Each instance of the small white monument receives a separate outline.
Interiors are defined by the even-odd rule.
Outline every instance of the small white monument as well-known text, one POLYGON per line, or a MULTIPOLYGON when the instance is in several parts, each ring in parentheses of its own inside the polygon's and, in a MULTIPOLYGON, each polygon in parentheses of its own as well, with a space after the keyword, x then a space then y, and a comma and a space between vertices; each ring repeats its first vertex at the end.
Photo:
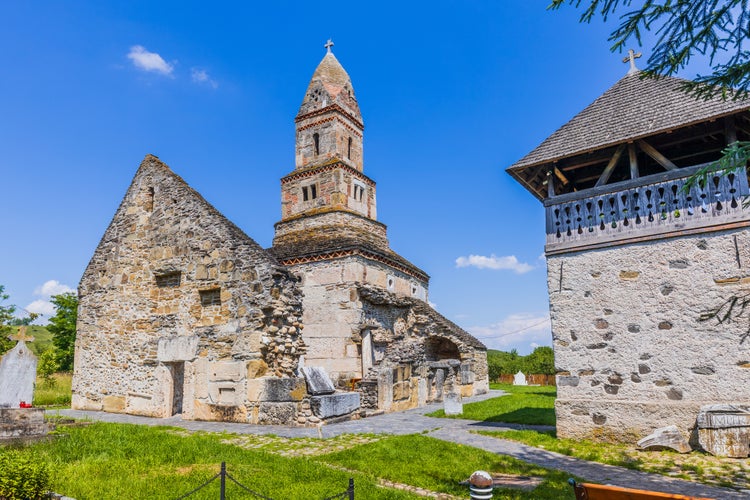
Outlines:
POLYGON ((514 379, 513 385, 528 385, 526 380, 526 376, 523 372, 519 371, 519 372, 515 374, 514 379))
POLYGON ((29 405, 32 403, 34 387, 36 377, 37 359, 26 345, 26 341, 34 341, 33 337, 26 336, 26 327, 21 327, 16 335, 8 337, 17 341, 16 346, 0 358, 0 408, 20 408, 22 402, 29 405))
POLYGON ((28 348, 25 343, 34 339, 26 335, 26 326, 20 328, 18 333, 9 338, 17 341, 16 346, 0 358, 0 441, 33 439, 47 435, 47 426, 44 421, 44 409, 31 407, 36 376, 37 358, 28 348))

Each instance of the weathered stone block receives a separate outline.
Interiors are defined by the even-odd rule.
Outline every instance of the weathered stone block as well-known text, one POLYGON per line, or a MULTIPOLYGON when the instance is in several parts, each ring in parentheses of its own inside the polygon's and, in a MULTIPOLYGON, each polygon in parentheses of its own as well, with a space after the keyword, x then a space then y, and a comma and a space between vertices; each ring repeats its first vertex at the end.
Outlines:
POLYGON ((0 440, 42 436, 47 434, 48 430, 46 423, 44 421, 44 408, 0 408, 0 440))
POLYGON ((324 419, 339 416, 346 415, 355 411, 360 408, 360 394, 357 392, 347 392, 325 395, 317 395, 311 397, 311 407, 316 416, 324 419))
POLYGON ((218 381, 237 381, 243 378, 244 372, 243 374, 244 363, 240 361, 218 361, 209 364, 209 381, 215 382, 218 381))
POLYGON ((247 378, 250 379, 258 378, 263 376, 267 373, 268 369, 267 363, 263 360, 252 360, 248 362, 247 369, 247 378))
POLYGON ((301 401, 304 397, 306 393, 306 385, 304 379, 300 378, 285 378, 265 377, 267 378, 251 379, 247 381, 248 392, 247 393, 248 400, 253 401, 283 402, 296 401, 301 401))
POLYGON ((284 425, 292 425, 295 423, 297 414, 297 404, 295 403, 284 402, 280 403, 264 402, 259 405, 257 420, 259 424, 284 425))
POLYGON ((315 395, 330 394, 335 392, 335 388, 327 374, 322 368, 316 367, 303 367, 302 371, 306 381, 309 393, 315 395))
POLYGON ((126 399, 124 396, 108 395, 103 398, 103 411, 107 412, 122 413, 126 407, 126 399))
POLYGON ((162 362, 189 361, 193 360, 196 356, 198 344, 198 336, 188 336, 168 337, 159 339, 157 350, 157 359, 162 362))
POLYGON ((687 453, 693 451, 688 442, 675 425, 669 426, 657 429, 652 433, 637 442, 637 448, 649 450, 659 450, 667 448, 683 453, 687 453))

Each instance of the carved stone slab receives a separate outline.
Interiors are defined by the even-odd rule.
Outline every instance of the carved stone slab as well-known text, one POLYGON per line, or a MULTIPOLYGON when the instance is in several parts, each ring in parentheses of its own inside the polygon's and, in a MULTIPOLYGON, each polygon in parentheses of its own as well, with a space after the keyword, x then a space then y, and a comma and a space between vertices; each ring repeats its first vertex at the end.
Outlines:
POLYGON ((335 393, 335 388, 324 369, 319 367, 303 367, 302 372, 307 383, 308 392, 312 395, 323 395, 335 393))
POLYGON ((651 434, 638 441, 637 445, 639 449, 650 450, 657 450, 667 448, 674 450, 680 453, 688 453, 692 450, 688 442, 675 425, 669 426, 657 429, 651 434))
POLYGON ((742 458, 750 456, 750 405, 719 404, 702 406, 697 419, 697 425, 699 433, 699 442, 702 448, 713 455, 737 458, 742 458))
POLYGON ((346 415, 355 411, 360 408, 360 394, 357 392, 340 392, 342 393, 316 396, 311 396, 311 407, 316 416, 323 419, 346 415))

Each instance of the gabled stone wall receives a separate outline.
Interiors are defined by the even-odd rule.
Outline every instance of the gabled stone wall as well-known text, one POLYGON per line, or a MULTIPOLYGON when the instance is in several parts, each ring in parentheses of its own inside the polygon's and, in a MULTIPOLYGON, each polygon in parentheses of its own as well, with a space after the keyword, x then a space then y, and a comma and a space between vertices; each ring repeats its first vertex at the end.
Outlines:
POLYGON ((735 295, 750 293, 750 233, 746 230, 729 230, 566 254, 548 257, 548 282, 557 376, 558 397, 556 405, 558 437, 632 441, 652 433, 654 429, 674 424, 688 437, 693 430, 700 405, 747 401, 750 396, 750 342, 742 339, 749 329, 747 320, 726 322, 720 325, 716 320, 699 321, 700 315, 735 295))
POLYGON ((80 300, 73 386, 73 407, 164 417, 181 411, 184 418, 277 423, 297 423, 306 391, 302 380, 295 377, 299 356, 306 351, 301 335, 301 295, 294 277, 155 157, 146 156, 84 274, 79 287, 80 300))
POLYGON ((377 386, 377 407, 369 407, 393 411, 421 406, 430 401, 441 401, 446 392, 454 392, 466 397, 487 392, 489 388, 486 348, 483 344, 435 311, 421 300, 396 295, 372 286, 359 286, 358 293, 362 306, 362 321, 354 337, 360 347, 365 364, 369 367, 362 376, 363 406, 374 403, 373 388, 377 386))

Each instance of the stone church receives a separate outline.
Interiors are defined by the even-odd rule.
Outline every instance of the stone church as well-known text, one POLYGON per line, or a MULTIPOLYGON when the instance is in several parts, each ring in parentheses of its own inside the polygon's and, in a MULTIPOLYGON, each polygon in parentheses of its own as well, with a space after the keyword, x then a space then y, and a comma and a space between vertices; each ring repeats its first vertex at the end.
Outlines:
POLYGON ((750 401, 750 348, 747 319, 721 323, 714 319, 700 321, 702 315, 750 291, 750 213, 743 203, 750 194, 745 166, 716 172, 699 182, 685 185, 688 177, 720 158, 724 148, 738 140, 750 141, 750 100, 697 100, 680 90, 683 81, 675 78, 645 79, 637 69, 631 52, 631 70, 600 97, 509 168, 508 172, 545 206, 546 218, 546 248, 549 299, 558 388, 556 407, 558 436, 635 442, 660 427, 675 424, 686 437, 694 434, 700 406, 750 401))
POLYGON ((474 395, 488 391, 486 348, 482 343, 432 309, 427 303, 429 278, 425 272, 389 248, 385 225, 377 220, 375 182, 363 172, 363 121, 350 79, 327 45, 327 52, 312 76, 296 119, 296 166, 281 181, 281 219, 276 225, 272 249, 263 249, 221 214, 156 156, 145 157, 81 279, 72 403, 74 408, 163 417, 179 414, 188 419, 298 425, 415 407, 442 400, 444 394, 474 395), (324 373, 323 392, 312 376, 324 373))

